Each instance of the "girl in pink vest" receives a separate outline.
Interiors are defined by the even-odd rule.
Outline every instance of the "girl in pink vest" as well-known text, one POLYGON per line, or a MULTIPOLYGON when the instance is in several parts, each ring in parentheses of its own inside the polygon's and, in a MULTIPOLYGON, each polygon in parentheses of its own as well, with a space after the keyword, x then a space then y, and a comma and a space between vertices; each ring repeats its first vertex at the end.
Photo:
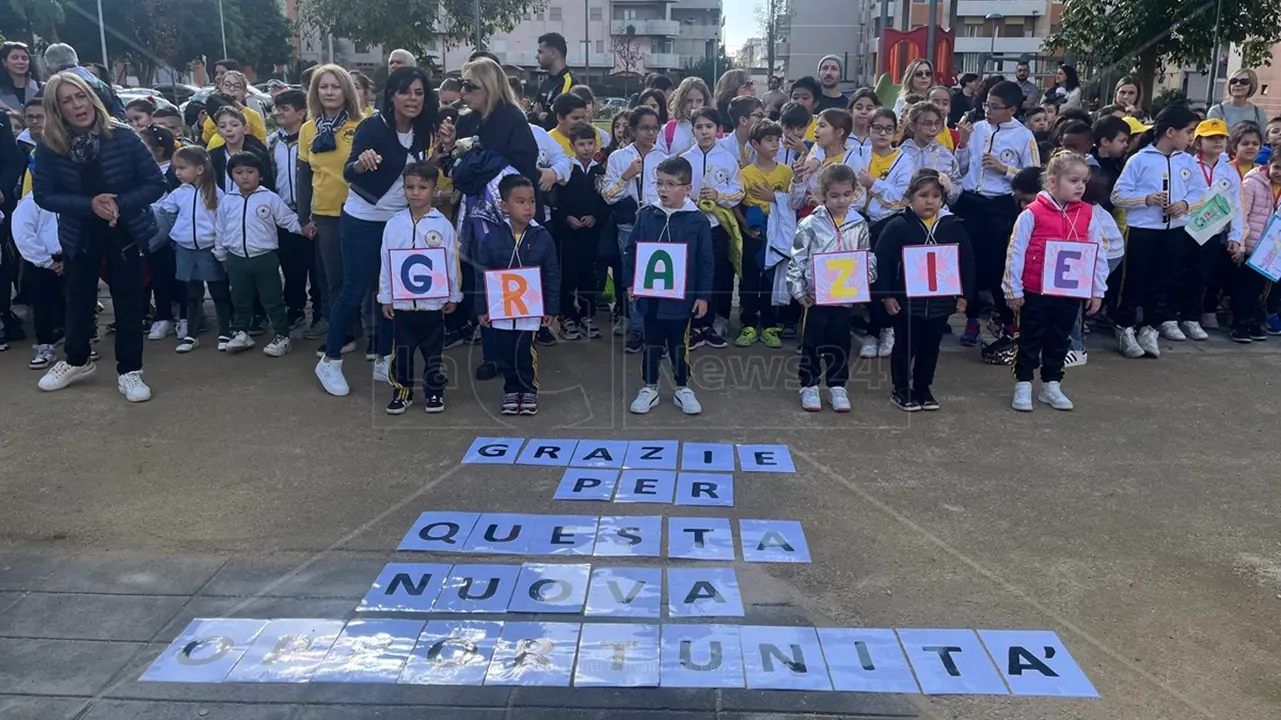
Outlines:
POLYGON ((1017 313, 1014 410, 1027 412, 1033 410, 1031 382, 1039 365, 1042 383, 1037 399, 1059 410, 1072 410, 1073 404, 1061 390, 1065 358, 1069 348, 1069 336, 1083 302, 1077 289, 1084 283, 1088 286, 1087 313, 1098 312, 1106 289, 1108 266, 1103 237, 1098 223, 1093 221, 1093 207, 1082 201, 1090 171, 1083 156, 1064 151, 1052 159, 1045 169, 1046 188, 1018 217, 1007 255, 1003 286, 1007 305, 1017 313), (1082 269, 1079 264, 1091 261, 1091 249, 1062 248, 1064 242, 1093 246, 1093 266, 1082 269), (1050 249, 1061 250, 1052 266, 1047 267, 1047 253, 1050 249))

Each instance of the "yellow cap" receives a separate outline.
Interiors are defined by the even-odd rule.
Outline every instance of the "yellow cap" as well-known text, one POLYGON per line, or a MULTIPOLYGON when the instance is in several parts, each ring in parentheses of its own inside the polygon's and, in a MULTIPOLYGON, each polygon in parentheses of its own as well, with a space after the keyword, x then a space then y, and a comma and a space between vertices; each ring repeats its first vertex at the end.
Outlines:
POLYGON ((1129 116, 1127 116, 1121 119, 1123 119, 1129 127, 1132 134, 1136 134, 1145 132, 1149 130, 1151 126, 1145 124, 1136 118, 1129 116))
POLYGON ((1194 134, 1194 138, 1214 136, 1229 136, 1229 131, 1225 121, 1217 118, 1212 118, 1200 122, 1197 127, 1194 134))

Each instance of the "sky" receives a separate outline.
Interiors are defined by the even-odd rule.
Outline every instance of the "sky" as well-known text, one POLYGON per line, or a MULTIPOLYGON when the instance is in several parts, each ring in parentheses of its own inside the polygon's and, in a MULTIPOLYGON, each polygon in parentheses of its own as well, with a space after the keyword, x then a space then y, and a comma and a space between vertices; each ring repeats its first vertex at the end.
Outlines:
POLYGON ((731 57, 736 54, 747 39, 760 34, 755 11, 756 6, 765 0, 723 0, 723 13, 725 17, 724 33, 725 45, 728 53, 731 57))

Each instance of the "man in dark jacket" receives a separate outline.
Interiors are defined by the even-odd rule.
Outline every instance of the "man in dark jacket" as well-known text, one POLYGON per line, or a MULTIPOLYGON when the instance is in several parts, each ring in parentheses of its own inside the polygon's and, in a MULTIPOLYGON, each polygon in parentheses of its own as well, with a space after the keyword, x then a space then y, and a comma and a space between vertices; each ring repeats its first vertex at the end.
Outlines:
POLYGON ((686 415, 700 414, 701 406, 689 386, 688 341, 691 317, 702 317, 707 313, 713 285, 714 263, 710 222, 690 199, 692 170, 690 163, 680 156, 663 160, 655 170, 660 205, 643 207, 625 248, 623 282, 643 318, 645 351, 642 374, 645 384, 630 407, 631 413, 646 414, 659 400, 658 385, 662 355, 665 349, 670 355, 675 386, 674 402, 686 415), (682 245, 685 259, 684 278, 677 278, 679 270, 672 261, 679 250, 649 253, 642 279, 642 287, 633 287, 638 257, 638 243, 682 245), (669 293, 682 286, 684 291, 676 297, 669 293), (646 278, 659 279, 654 284, 646 278))
POLYGON ((538 120, 543 128, 549 130, 556 126, 556 117, 551 111, 552 104, 559 95, 567 92, 576 83, 566 63, 567 49, 566 39, 560 34, 553 32, 538 37, 538 47, 537 58, 541 69, 550 74, 540 87, 537 101, 540 106, 538 120))

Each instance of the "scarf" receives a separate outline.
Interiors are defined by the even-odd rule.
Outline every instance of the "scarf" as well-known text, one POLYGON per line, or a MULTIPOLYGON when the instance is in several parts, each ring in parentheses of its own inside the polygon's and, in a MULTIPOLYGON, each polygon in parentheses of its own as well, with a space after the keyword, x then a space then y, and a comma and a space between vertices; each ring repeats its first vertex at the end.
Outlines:
POLYGON ((92 162, 97 158, 100 147, 100 128, 95 124, 88 133, 71 135, 68 155, 73 162, 82 165, 92 162))
POLYGON ((338 129, 345 125, 349 118, 345 109, 333 118, 318 117, 315 121, 317 132, 312 144, 311 152, 316 153, 330 152, 337 149, 337 144, 335 134, 338 129))

